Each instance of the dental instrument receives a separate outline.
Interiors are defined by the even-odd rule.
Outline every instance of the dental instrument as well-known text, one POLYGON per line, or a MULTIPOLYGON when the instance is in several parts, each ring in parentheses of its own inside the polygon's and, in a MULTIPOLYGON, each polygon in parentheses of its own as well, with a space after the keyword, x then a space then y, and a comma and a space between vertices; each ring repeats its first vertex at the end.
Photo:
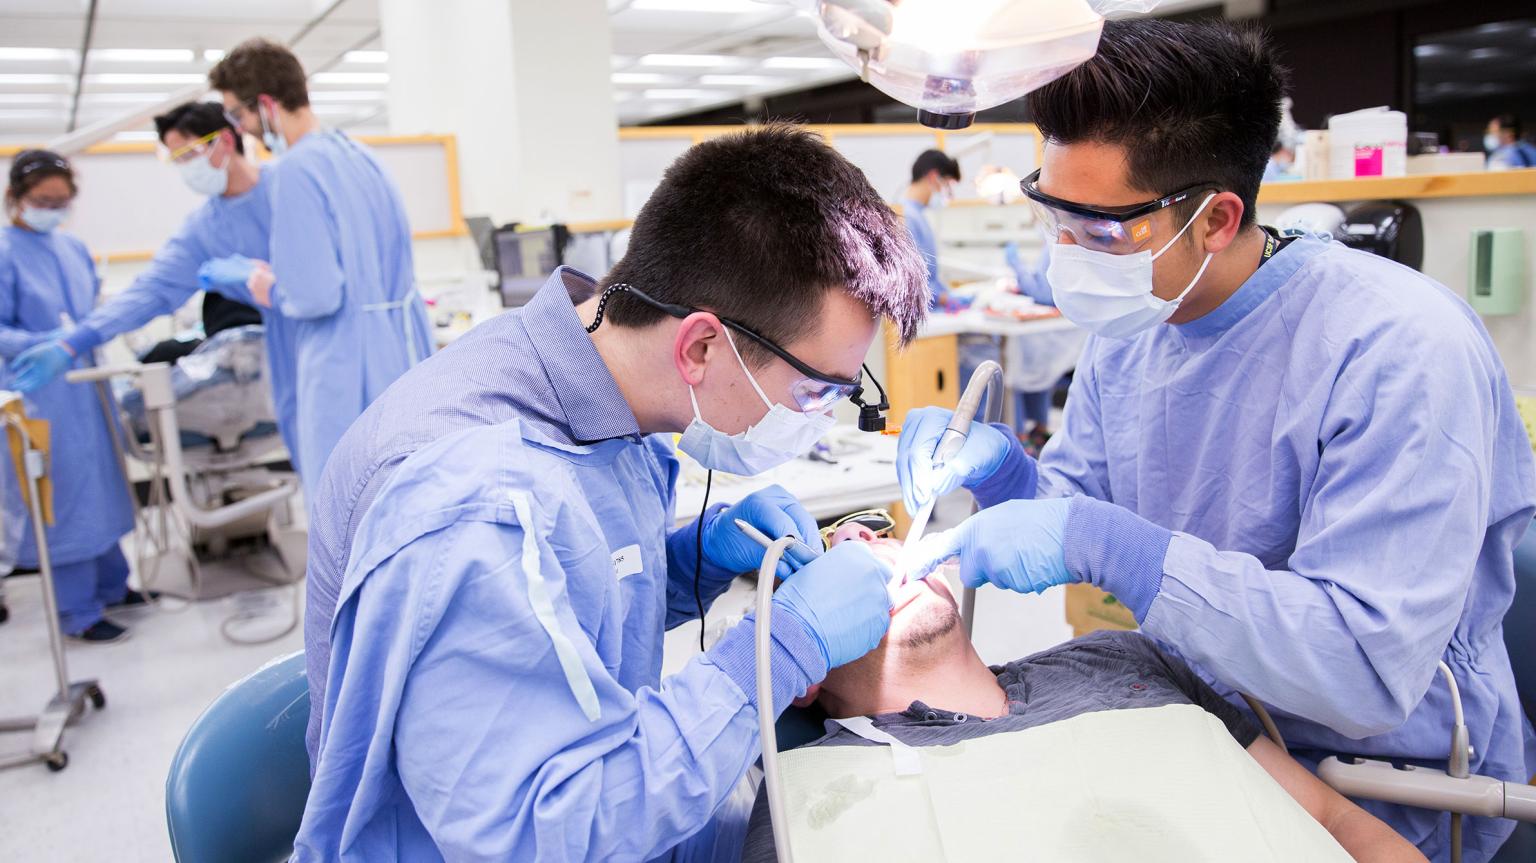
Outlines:
MULTIPOLYGON (((1003 372, 1001 365, 992 359, 979 364, 970 378, 947 427, 936 446, 933 463, 935 468, 940 468, 960 451, 968 437, 971 425, 985 394, 988 408, 984 422, 996 421, 1001 417, 1003 372)), ((920 507, 914 517, 903 544, 903 561, 907 560, 920 543, 939 495, 935 495, 920 507)), ((893 576, 891 588, 893 592, 905 583, 908 566, 904 563, 893 576)))
MULTIPOLYGON (((785 553, 794 564, 796 570, 803 567, 821 554, 796 537, 790 536, 791 543, 787 547, 785 553)), ((752 524, 741 519, 734 519, 734 524, 747 536, 760 544, 766 549, 771 549, 775 541, 762 532, 752 524)))

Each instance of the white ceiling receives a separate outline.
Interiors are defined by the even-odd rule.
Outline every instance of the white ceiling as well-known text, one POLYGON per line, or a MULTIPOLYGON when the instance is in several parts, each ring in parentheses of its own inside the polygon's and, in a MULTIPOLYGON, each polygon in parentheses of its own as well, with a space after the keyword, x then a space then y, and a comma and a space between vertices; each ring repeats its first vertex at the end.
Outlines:
MULTIPOLYGON (((815 35, 814 24, 785 7, 746 0, 608 0, 612 24, 614 96, 621 123, 630 124, 851 77, 850 70, 830 58, 815 35)), ((254 35, 290 42, 330 5, 329 0, 274 0, 239 4, 193 0, 100 0, 78 104, 76 128, 147 106, 203 79, 220 52, 254 35)), ((0 142, 43 141, 68 129, 89 0, 0 0, 0 142)), ((378 0, 344 0, 299 40, 294 49, 311 73, 311 100, 325 122, 361 132, 386 131, 387 56, 380 49, 378 0)), ((125 132, 124 139, 147 138, 149 131, 125 132)))
MULTIPOLYGON (((202 81, 219 52, 257 34, 290 43, 301 34, 294 49, 310 72, 312 102, 326 123, 365 133, 386 131, 387 56, 380 50, 378 0, 268 0, 240 4, 219 0, 100 0, 80 94, 73 94, 89 0, 0 0, 0 143, 35 142, 66 132, 74 109, 76 128, 153 105, 179 90, 202 81)), ((620 123, 633 124, 854 77, 819 43, 813 22, 784 5, 746 0, 607 0, 611 21, 614 96, 620 123)), ((1216 4, 1222 0, 1165 0, 1160 12, 1216 4)), ((123 134, 128 139, 152 137, 146 129, 123 134)))

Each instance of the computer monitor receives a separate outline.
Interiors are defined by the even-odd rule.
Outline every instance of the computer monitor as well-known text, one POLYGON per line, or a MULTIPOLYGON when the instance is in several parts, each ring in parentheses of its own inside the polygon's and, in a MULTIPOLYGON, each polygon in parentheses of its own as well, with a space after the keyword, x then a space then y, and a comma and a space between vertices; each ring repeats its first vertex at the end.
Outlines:
POLYGON ((464 221, 479 254, 482 265, 486 270, 495 270, 496 262, 494 240, 495 226, 490 218, 482 216, 466 216, 464 221))
POLYGON ((497 270, 500 276, 500 291, 503 307, 516 308, 526 304, 561 263, 556 231, 552 228, 520 230, 510 226, 497 229, 494 235, 497 270))

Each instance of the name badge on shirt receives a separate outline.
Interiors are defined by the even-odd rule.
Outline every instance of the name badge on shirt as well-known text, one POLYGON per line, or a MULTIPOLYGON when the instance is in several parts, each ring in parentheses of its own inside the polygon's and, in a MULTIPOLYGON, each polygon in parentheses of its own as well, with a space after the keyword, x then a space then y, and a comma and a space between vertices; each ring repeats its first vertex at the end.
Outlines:
POLYGON ((642 569, 642 560, 641 549, 638 544, 632 544, 613 552, 612 557, 615 578, 621 580, 628 576, 640 573, 642 569))

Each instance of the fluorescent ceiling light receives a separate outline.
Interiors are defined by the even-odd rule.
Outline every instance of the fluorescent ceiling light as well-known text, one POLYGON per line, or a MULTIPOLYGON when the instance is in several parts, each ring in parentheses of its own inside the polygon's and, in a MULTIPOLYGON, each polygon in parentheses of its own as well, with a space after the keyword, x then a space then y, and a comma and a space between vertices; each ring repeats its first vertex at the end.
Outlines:
POLYGON ((664 89, 648 89, 643 92, 644 97, 649 100, 687 100, 717 97, 722 94, 706 90, 690 89, 664 89))
POLYGON ((310 81, 317 84, 387 84, 389 80, 389 73, 385 72, 322 72, 311 76, 310 81))
POLYGON ((73 61, 76 52, 69 49, 22 47, 0 47, 0 60, 19 61, 73 61))
POLYGON ((0 105, 38 105, 61 104, 67 101, 67 94, 29 93, 0 93, 0 105))
POLYGON ((385 98, 385 94, 378 91, 354 90, 349 91, 311 90, 309 94, 311 102, 349 102, 378 101, 385 98))
POLYGON ((354 50, 345 52, 344 61, 349 63, 370 64, 380 64, 388 62, 388 52, 383 50, 354 50))
POLYGON ((121 93, 106 93, 91 92, 81 94, 80 98, 83 103, 143 104, 164 101, 172 94, 163 92, 157 93, 135 92, 121 93))
POLYGON ((205 62, 216 63, 220 61, 226 56, 226 52, 222 49, 205 49, 202 53, 202 57, 205 62))
POLYGON ((103 48, 90 50, 90 58, 96 60, 130 62, 185 63, 194 61, 195 55, 191 49, 150 49, 128 48, 103 48))
POLYGON ((62 106, 53 110, 33 108, 14 109, 0 108, 0 119, 15 120, 46 119, 59 119, 68 113, 62 106))
POLYGON ((192 84, 206 81, 206 76, 200 73, 98 73, 86 75, 86 82, 105 85, 142 85, 165 84, 192 84))
POLYGON ((766 10, 765 5, 751 0, 634 0, 627 8, 633 10, 732 14, 740 14, 766 10))
POLYGON ((114 137, 115 140, 127 142, 159 141, 156 132, 147 130, 125 130, 117 133, 114 137))
POLYGON ((769 58, 763 62, 763 67, 769 69, 795 69, 799 70, 810 69, 846 68, 845 64, 838 59, 827 57, 807 57, 786 56, 769 58))
POLYGON ((31 85, 64 84, 71 83, 73 77, 61 74, 47 74, 21 73, 19 74, 0 74, 0 85, 31 85))
POLYGON ((611 74, 611 81, 615 84, 656 84, 663 83, 668 80, 667 76, 655 73, 627 72, 619 72, 611 74))
POLYGON ((705 67, 727 64, 732 62, 732 58, 719 55, 693 54, 650 54, 640 57, 640 65, 653 66, 705 67))
POLYGON ((756 86, 781 84, 786 83, 785 79, 768 76, 753 75, 707 74, 699 77, 699 83, 704 85, 721 86, 756 86))

